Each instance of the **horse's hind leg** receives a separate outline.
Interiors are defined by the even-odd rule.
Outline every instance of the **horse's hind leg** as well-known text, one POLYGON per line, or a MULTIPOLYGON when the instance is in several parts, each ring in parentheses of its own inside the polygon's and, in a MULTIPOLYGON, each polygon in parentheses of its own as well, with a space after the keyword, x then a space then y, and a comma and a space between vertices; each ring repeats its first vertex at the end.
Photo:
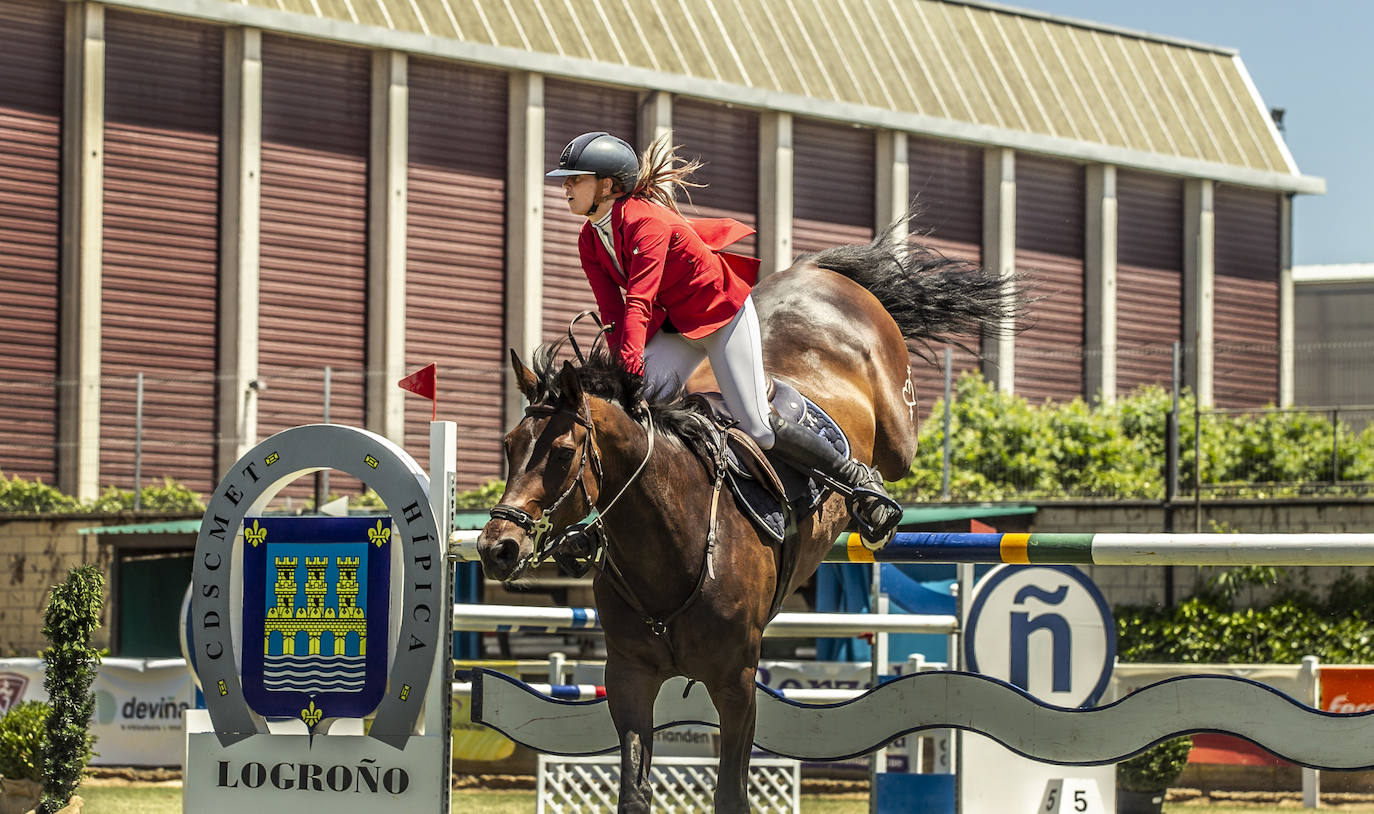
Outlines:
POLYGON ((652 757, 653 725, 653 707, 663 679, 640 667, 611 657, 609 653, 606 668, 607 701, 619 737, 621 758, 618 814, 646 814, 650 811, 652 795, 649 774, 652 757))
POLYGON ((709 689, 720 719, 721 749, 714 803, 715 814, 747 814, 750 810, 747 798, 748 768, 754 738, 756 714, 755 693, 755 668, 751 665, 727 683, 709 689))

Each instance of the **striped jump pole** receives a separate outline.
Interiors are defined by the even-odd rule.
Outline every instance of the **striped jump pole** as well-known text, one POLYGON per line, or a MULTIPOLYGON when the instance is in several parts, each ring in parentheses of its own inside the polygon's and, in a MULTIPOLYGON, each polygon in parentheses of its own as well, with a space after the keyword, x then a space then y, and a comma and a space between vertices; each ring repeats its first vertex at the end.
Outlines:
MULTIPOLYGON (((921 633, 948 634, 957 629, 957 619, 952 615, 807 613, 803 612, 780 613, 765 629, 765 637, 811 638, 816 637, 847 637, 870 633, 921 633)), ((453 627, 454 631, 509 632, 600 631, 599 621, 595 608, 532 607, 473 604, 454 604, 453 627)))
POLYGON ((1143 565, 1230 565, 1357 566, 1374 565, 1374 534, 1350 533, 1258 534, 1199 533, 1183 534, 1149 533, 962 533, 902 532, 876 554, 863 547, 857 534, 841 535, 825 561, 860 563, 884 562, 899 563, 928 562, 950 563, 1143 565))

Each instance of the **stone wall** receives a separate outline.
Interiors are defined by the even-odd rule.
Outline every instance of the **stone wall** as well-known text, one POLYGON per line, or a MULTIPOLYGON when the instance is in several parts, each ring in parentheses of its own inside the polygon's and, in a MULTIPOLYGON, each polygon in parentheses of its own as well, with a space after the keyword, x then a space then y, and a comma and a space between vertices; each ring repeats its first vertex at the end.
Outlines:
MULTIPOLYGON (((0 518, 0 563, 4 564, 0 578, 0 655, 7 657, 34 657, 48 644, 42 633, 44 611, 51 587, 63 581, 71 568, 88 563, 98 563, 105 572, 108 590, 110 571, 110 549, 100 546, 98 536, 77 534, 78 529, 101 525, 110 518, 88 515, 76 517, 66 515, 14 518, 0 518)), ((97 631, 94 644, 98 647, 108 647, 110 608, 107 600, 101 629, 97 631)))

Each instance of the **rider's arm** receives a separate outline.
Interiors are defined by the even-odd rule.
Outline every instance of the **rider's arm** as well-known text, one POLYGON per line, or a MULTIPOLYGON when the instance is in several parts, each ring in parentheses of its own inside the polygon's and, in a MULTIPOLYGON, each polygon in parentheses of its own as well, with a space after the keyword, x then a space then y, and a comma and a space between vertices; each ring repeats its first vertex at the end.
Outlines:
POLYGON ((596 301, 600 318, 603 325, 613 325, 614 329, 607 339, 612 351, 617 351, 621 324, 624 320, 624 306, 619 286, 606 267, 597 251, 597 239, 588 232, 579 238, 579 252, 581 263, 596 301))
POLYGON ((657 299, 667 257, 671 226, 654 218, 643 217, 625 225, 626 242, 630 248, 628 266, 625 270, 628 278, 624 300, 624 324, 617 326, 616 334, 619 339, 619 352, 621 363, 628 371, 643 375, 643 355, 654 303, 657 299))

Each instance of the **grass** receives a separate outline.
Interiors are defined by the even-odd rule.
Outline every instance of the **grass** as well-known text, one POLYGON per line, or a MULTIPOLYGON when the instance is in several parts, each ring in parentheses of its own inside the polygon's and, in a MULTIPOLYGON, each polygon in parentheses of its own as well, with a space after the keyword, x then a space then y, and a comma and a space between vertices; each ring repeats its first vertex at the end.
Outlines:
MULTIPOLYGON (((100 784, 85 784, 78 792, 86 802, 83 814, 182 814, 181 787, 173 784, 100 784)), ((535 794, 533 790, 510 790, 494 791, 461 789, 453 791, 452 810, 456 812, 478 811, 484 814, 529 814, 535 810, 535 794)), ((1164 809, 1165 814, 1275 814, 1280 811, 1289 814, 1303 810, 1293 800, 1283 804, 1219 804, 1168 803, 1164 809)), ((801 807, 802 814, 865 814, 868 809, 867 795, 862 793, 829 795, 802 795, 801 807)), ((1374 804, 1366 803, 1333 805, 1323 801, 1323 809, 1354 814, 1374 814, 1374 804)))

